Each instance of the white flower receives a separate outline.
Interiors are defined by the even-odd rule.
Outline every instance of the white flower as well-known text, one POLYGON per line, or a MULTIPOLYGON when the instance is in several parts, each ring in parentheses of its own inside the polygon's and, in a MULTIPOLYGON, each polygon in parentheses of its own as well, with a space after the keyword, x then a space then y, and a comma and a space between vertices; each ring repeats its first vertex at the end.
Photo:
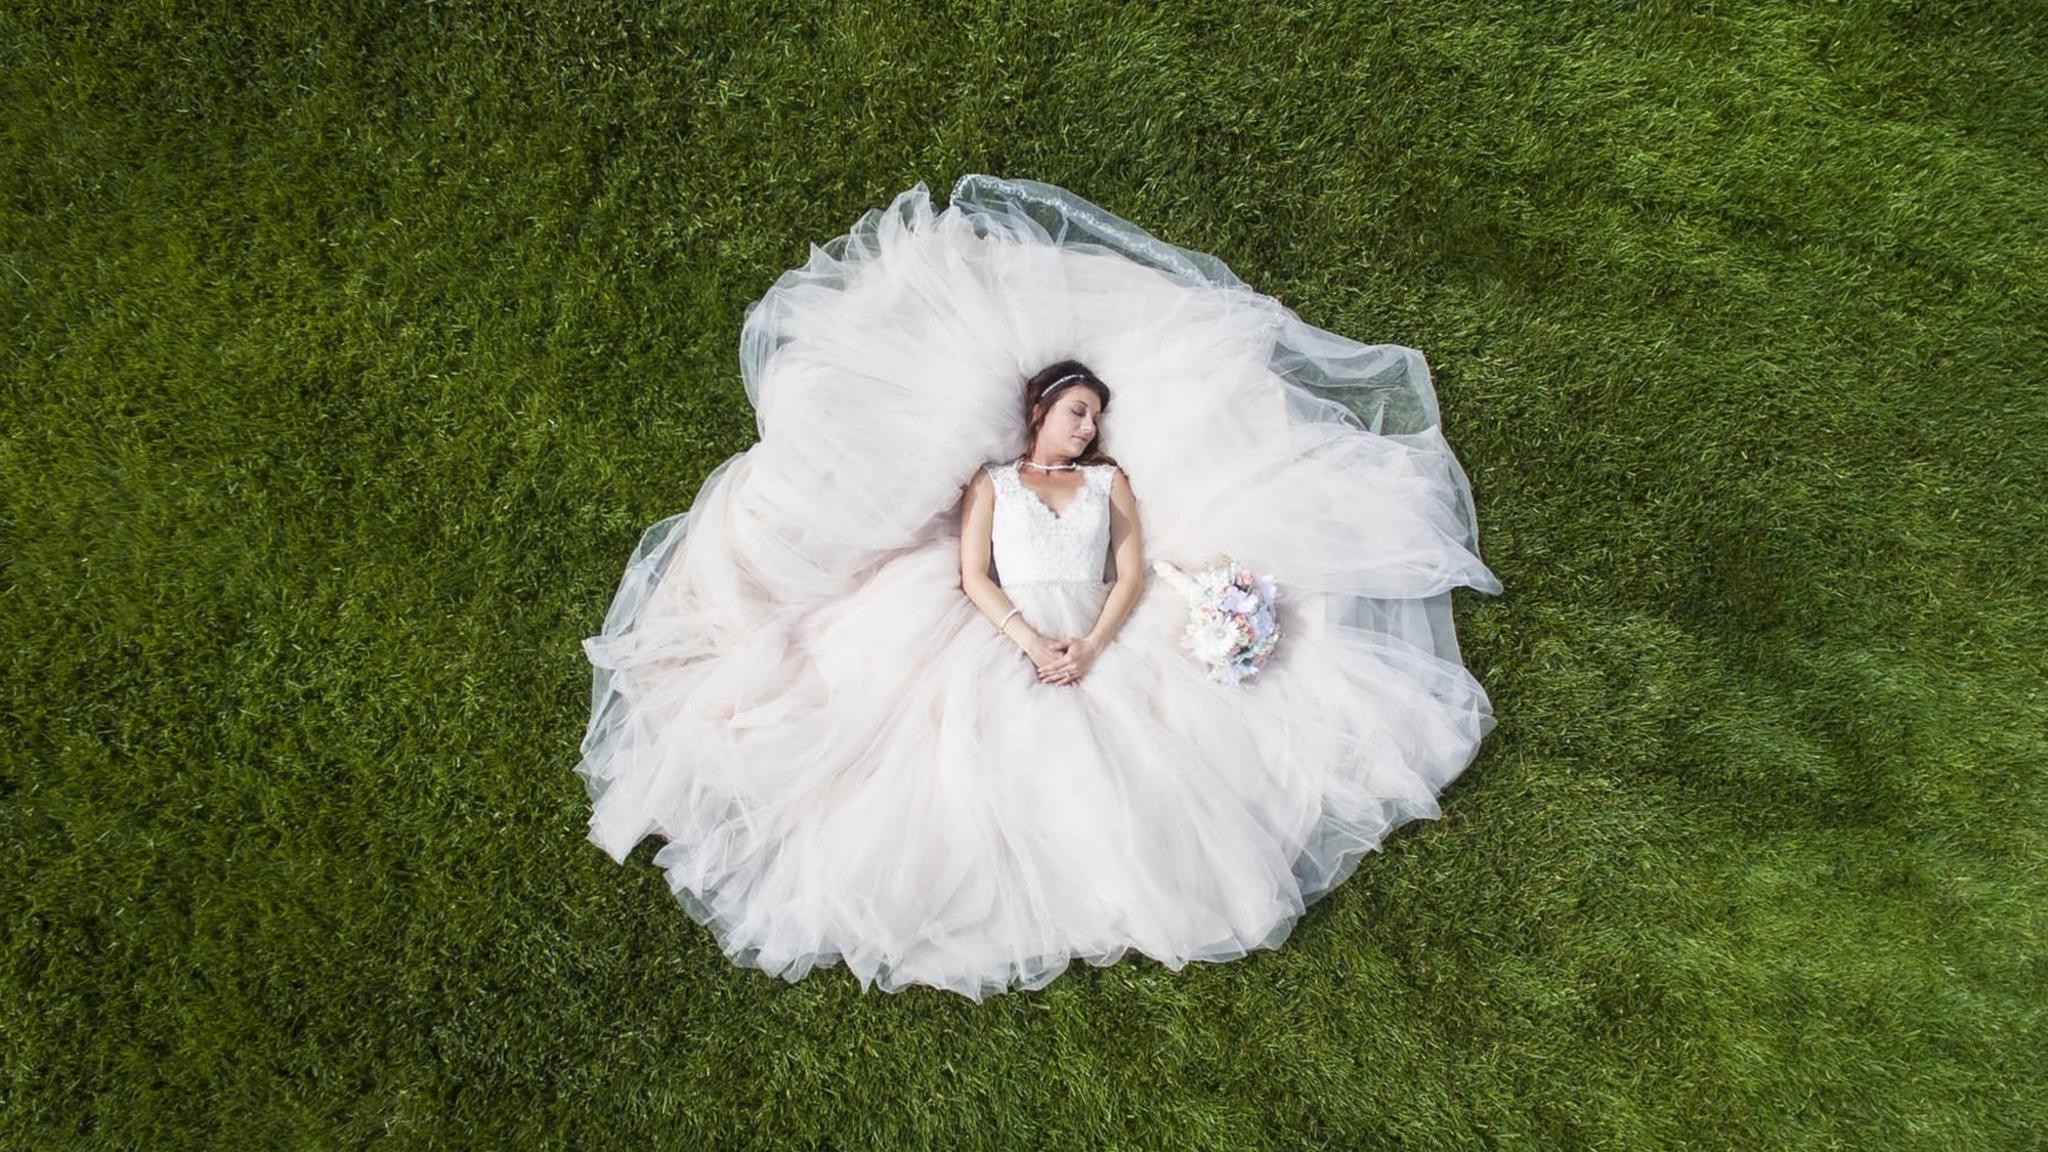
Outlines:
POLYGON ((1258 606, 1256 598, 1247 590, 1233 586, 1225 590, 1218 604, 1225 612, 1250 613, 1256 610, 1258 606))
POLYGON ((1242 635, 1234 621, 1228 616, 1207 617, 1191 626, 1190 635, 1192 649, 1197 658, 1208 664, 1228 660, 1241 643, 1242 635))

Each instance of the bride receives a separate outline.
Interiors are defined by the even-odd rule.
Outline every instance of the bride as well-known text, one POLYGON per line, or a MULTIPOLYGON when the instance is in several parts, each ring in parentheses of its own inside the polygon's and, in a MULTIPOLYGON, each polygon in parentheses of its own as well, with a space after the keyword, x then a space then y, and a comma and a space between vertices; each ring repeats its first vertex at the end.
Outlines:
POLYGON ((589 839, 620 864, 649 835, 670 892, 734 962, 797 981, 820 965, 843 963, 864 988, 927 985, 972 998, 1047 985, 1078 959, 1107 966, 1135 950, 1173 969, 1280 946, 1308 905, 1335 887, 1399 824, 1439 815, 1437 797, 1470 762, 1495 721, 1485 692, 1462 664, 1450 613, 1450 589, 1501 590, 1479 557, 1470 486, 1442 436, 1428 368, 1414 349, 1357 343, 1309 325, 1208 256, 1165 243, 1073 194, 1039 182, 968 175, 938 213, 921 183, 821 247, 747 310, 739 350, 760 439, 704 476, 688 510, 650 526, 631 558, 600 633, 583 642, 594 669, 591 716, 577 769, 592 802, 589 839), (1224 555, 1271 580, 1277 648, 1254 676, 1222 682, 1183 643, 1192 617, 1179 583, 1147 578, 1154 562, 1198 569, 1224 555))
POLYGON ((1095 450, 1095 424, 1107 406, 1108 388, 1080 363, 1068 359, 1039 372, 1027 384, 1029 458, 983 469, 970 485, 961 510, 961 588, 1030 658, 1042 680, 1058 684, 1077 684, 1122 623, 1143 588, 1143 555, 1135 496, 1120 469, 1095 450), (1081 618, 1093 622, 1083 634, 1049 637, 1038 627, 1081 618), (997 548, 995 526, 999 507, 1004 526, 998 570, 1012 575, 1000 585, 988 573, 997 548), (1099 568, 1105 547, 1113 553, 1116 576, 1113 586, 1101 583, 1099 568), (1026 483, 1027 470, 1044 478, 1026 483), (1030 515, 1037 507, 1046 511, 1042 520, 1030 515), (1058 511, 1046 496, 1057 492, 1058 511))

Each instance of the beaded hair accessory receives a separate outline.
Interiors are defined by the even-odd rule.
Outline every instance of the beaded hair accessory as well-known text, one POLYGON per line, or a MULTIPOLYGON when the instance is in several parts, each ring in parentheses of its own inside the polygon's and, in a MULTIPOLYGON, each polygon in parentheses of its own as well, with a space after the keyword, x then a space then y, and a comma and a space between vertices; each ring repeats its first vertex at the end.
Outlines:
POLYGON ((1070 372, 1059 377, 1046 386, 1040 393, 1041 397, 1050 394, 1066 382, 1077 379, 1086 379, 1086 374, 1081 372, 1070 372))

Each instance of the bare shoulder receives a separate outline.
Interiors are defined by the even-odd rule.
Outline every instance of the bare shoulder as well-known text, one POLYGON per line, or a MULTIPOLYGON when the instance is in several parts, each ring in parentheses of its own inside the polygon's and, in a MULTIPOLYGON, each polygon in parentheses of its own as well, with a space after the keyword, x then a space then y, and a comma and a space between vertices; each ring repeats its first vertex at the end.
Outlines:
POLYGON ((985 465, 977 469, 963 490, 963 499, 971 501, 980 496, 992 495, 995 488, 995 481, 992 472, 993 465, 985 465))

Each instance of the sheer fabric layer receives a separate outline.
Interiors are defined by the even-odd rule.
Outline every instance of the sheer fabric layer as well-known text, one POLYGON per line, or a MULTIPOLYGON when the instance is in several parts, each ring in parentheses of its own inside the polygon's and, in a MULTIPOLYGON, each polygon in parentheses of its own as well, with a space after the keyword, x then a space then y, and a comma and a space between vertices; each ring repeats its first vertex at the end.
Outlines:
MULTIPOLYGON (((600 631, 583 645, 596 670, 580 773, 593 804, 589 838, 620 863, 649 835, 672 892, 735 961, 792 979, 841 961, 865 987, 931 986, 973 997, 1045 985, 1076 959, 1106 965, 1135 950, 1170 966, 1231 959, 1284 941, 1296 919, 1402 822, 1439 815, 1437 796, 1469 763, 1495 720, 1484 690, 1462 665, 1450 619, 1450 588, 1501 589, 1479 557, 1469 484, 1441 436, 1427 369, 1413 349, 1359 344, 1309 326, 1202 254, 1177 249, 1050 185, 967 176, 936 214, 921 183, 813 254, 747 311, 741 361, 762 439, 706 476, 689 509, 646 530, 600 631), (1148 580, 1130 617, 1079 684, 1050 686, 960 591, 956 513, 963 486, 985 462, 1012 459, 1021 445, 1020 380, 1067 355, 1086 360, 1114 389, 1100 435, 1139 499, 1147 555, 1192 568, 1226 552, 1281 583, 1282 653, 1248 686, 1216 685, 1178 645, 1187 607, 1164 581, 1148 580)), ((1051 636, 1091 630, 1116 573, 1102 579, 1004 580, 1024 618, 1051 636)))

